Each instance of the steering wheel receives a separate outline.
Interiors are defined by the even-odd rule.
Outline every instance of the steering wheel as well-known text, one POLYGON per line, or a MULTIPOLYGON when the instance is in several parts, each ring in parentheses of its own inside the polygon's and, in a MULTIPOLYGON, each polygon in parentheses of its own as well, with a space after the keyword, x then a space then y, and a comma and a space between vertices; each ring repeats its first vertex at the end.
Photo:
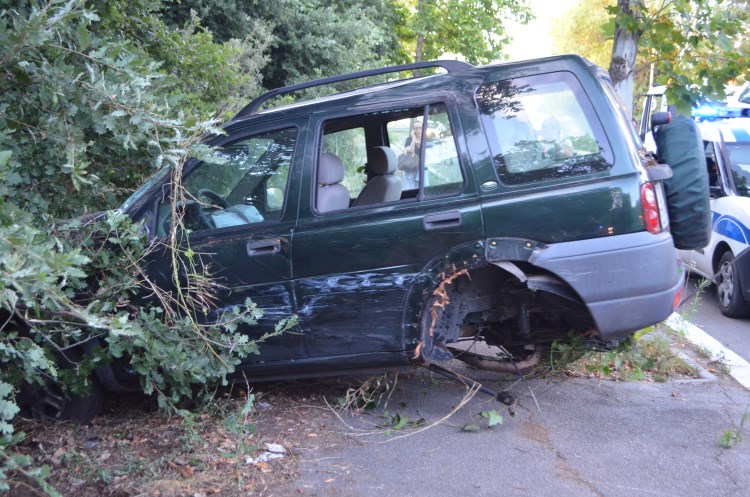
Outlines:
POLYGON ((199 189, 196 194, 196 198, 200 201, 203 196, 209 200, 210 200, 209 205, 214 205, 223 209, 229 208, 230 206, 223 198, 216 193, 208 189, 199 189))
POLYGON ((224 209, 230 208, 230 206, 225 199, 220 196, 216 193, 208 189, 199 189, 195 196, 198 201, 198 213, 201 221, 206 227, 210 229, 214 227, 214 224, 210 217, 207 213, 202 204, 202 198, 207 199, 209 206, 215 206, 224 209))

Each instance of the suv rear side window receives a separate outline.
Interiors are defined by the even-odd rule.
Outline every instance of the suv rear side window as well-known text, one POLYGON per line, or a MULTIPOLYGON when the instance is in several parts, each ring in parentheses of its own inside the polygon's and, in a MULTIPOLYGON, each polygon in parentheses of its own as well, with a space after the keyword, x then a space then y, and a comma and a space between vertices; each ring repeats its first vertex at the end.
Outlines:
POLYGON ((488 137, 496 169, 504 184, 519 184, 543 181, 604 171, 612 167, 613 156, 605 135, 592 106, 576 78, 568 72, 560 72, 488 83, 478 88, 476 97, 488 137))
POLYGON ((320 213, 345 209, 351 207, 376 206, 399 201, 454 195, 463 192, 465 181, 445 104, 438 103, 419 107, 394 109, 369 114, 349 116, 324 123, 316 182, 315 208, 320 213))

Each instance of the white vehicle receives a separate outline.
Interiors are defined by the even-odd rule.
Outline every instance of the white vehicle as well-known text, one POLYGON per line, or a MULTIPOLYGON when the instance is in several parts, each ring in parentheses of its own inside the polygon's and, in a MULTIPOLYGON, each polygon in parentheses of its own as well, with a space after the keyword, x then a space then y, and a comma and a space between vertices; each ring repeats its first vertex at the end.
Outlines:
POLYGON ((728 317, 750 317, 750 218, 750 118, 730 118, 698 122, 705 152, 707 172, 709 177, 712 217, 712 231, 709 245, 700 250, 680 251, 681 258, 690 271, 709 279, 715 284, 721 312, 728 317))
MULTIPOLYGON (((721 103, 697 106, 691 110, 691 117, 697 121, 712 120, 742 116, 747 118, 750 113, 750 82, 738 87, 726 86, 727 100, 721 103)), ((638 130, 647 150, 655 153, 656 147, 652 133, 652 117, 655 113, 670 112, 673 118, 676 114, 676 108, 667 101, 666 94, 667 86, 652 86, 643 96, 643 109, 638 130)))

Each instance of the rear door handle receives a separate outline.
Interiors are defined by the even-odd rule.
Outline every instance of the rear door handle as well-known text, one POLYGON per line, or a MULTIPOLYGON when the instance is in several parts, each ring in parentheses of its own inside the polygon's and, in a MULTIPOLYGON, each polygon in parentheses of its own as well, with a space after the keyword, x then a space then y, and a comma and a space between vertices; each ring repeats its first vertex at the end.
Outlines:
POLYGON ((251 240, 247 242, 247 256, 253 256, 271 254, 275 254, 281 251, 281 240, 278 238, 269 238, 271 239, 255 240, 251 240))
POLYGON ((461 225, 461 212, 457 210, 453 211, 449 211, 435 214, 426 215, 423 219, 424 226, 426 230, 431 230, 447 228, 459 226, 461 225))

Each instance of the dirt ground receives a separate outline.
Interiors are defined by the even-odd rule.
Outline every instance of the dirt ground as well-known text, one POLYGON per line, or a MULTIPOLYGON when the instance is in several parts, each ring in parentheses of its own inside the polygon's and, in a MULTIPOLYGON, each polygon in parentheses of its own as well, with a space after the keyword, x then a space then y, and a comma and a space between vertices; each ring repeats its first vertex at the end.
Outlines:
MULTIPOLYGON (((363 377, 313 382, 286 382, 253 389, 254 401, 248 416, 240 414, 248 399, 247 390, 220 391, 212 403, 195 411, 192 419, 185 419, 177 414, 167 415, 156 412, 152 401, 136 394, 110 399, 104 414, 87 426, 78 426, 73 423, 41 423, 29 420, 16 423, 16 430, 26 432, 26 438, 19 448, 20 452, 32 456, 38 464, 47 464, 51 471, 50 482, 63 496, 88 497, 119 497, 152 496, 164 497, 285 496, 303 494, 293 484, 298 468, 296 456, 301 449, 313 450, 324 440, 329 445, 344 437, 338 434, 342 428, 329 405, 334 405, 363 377)), ((11 479, 10 497, 22 497, 43 495, 34 485, 17 477, 11 479)))

